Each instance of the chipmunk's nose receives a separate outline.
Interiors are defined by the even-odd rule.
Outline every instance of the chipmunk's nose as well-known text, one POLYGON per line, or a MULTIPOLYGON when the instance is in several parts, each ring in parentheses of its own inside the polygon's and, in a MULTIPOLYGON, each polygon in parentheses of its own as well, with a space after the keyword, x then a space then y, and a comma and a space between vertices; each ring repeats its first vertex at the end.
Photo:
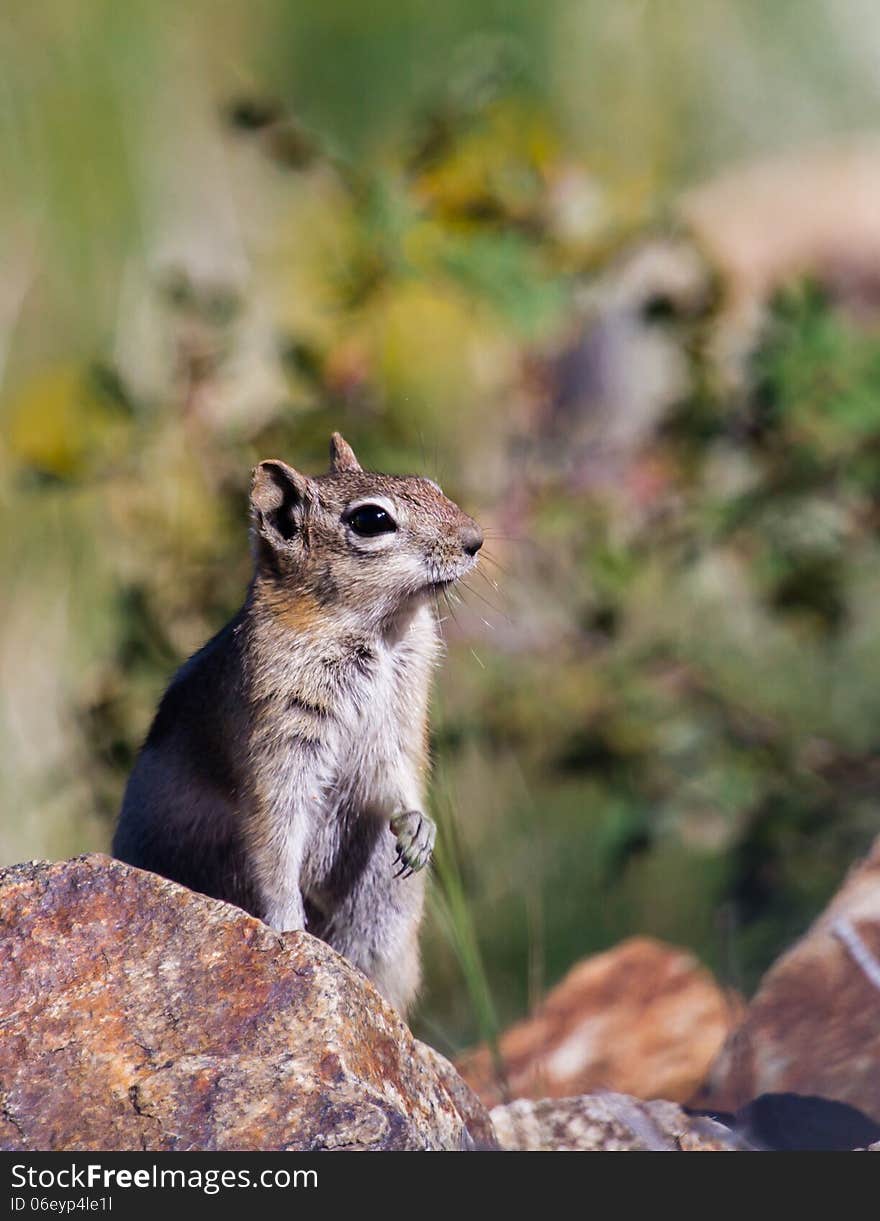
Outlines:
POLYGON ((460 534, 462 546, 465 552, 473 557, 483 545, 483 534, 480 528, 476 523, 472 522, 462 528, 460 534))

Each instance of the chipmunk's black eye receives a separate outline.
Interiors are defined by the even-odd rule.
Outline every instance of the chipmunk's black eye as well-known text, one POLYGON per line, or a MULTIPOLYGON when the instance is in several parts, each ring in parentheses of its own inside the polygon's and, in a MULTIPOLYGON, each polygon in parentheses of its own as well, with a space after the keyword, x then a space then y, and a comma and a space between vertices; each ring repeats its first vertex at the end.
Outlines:
POLYGON ((390 514, 379 505, 368 504, 361 506, 349 513, 346 519, 350 527, 359 535, 366 537, 372 537, 380 534, 394 532, 397 528, 396 523, 390 514))

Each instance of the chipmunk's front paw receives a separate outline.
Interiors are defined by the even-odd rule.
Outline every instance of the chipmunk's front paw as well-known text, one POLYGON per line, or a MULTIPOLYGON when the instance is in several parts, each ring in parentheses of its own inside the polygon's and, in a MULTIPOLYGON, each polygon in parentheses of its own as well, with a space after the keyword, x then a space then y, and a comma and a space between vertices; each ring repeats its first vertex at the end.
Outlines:
POLYGON ((430 818, 418 811, 406 811, 394 816, 390 822, 390 827, 397 839, 397 853, 394 864, 401 864, 394 877, 407 877, 425 867, 430 861, 433 851, 436 835, 436 826, 430 818))

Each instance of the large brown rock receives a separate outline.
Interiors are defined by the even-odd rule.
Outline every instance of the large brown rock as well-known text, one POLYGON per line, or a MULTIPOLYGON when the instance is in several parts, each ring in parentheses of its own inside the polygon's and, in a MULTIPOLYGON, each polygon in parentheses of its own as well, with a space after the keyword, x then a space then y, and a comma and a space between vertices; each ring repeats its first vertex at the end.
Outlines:
POLYGON ((743 1022, 726 1043, 698 1100, 699 1105, 731 1112, 759 1094, 785 1092, 818 1096, 850 1104, 880 1122, 880 839, 867 859, 851 872, 837 896, 805 936, 770 969, 749 1007, 743 1022))
MULTIPOLYGON (((648 938, 633 938, 606 952, 583 960, 552 990, 535 1016, 510 1028, 499 1041, 508 1098, 563 1098, 606 1089, 640 1097, 685 1101, 700 1084, 741 1009, 735 1000, 726 995, 690 953, 648 938)), ((487 1048, 479 1048, 458 1060, 459 1071, 488 1106, 501 1102, 503 1091, 487 1048)))
POLYGON ((491 1115, 499 1141, 504 1149, 534 1151, 705 1151, 736 1150, 745 1146, 733 1132, 707 1118, 689 1116, 675 1104, 662 1101, 645 1102, 621 1094, 604 1093, 579 1097, 535 1101, 523 1099, 493 1109, 491 1115))
POLYGON ((487 1114, 441 1056, 421 1046, 366 979, 325 944, 303 933, 279 934, 234 908, 100 855, 57 864, 31 863, 0 872, 0 1149, 130 1150, 298 1149, 457 1149, 493 1143, 487 1114))

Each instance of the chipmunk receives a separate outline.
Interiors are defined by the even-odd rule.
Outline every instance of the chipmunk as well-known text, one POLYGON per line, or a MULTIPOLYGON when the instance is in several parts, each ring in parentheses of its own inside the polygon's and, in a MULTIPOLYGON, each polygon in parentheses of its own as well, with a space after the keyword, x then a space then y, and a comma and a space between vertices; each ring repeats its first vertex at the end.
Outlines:
POLYGON ((254 574, 243 606, 231 621, 178 671, 163 698, 129 779, 112 848, 117 858, 243 908, 278 930, 305 929, 326 941, 366 974, 392 1004, 405 1013, 419 985, 418 929, 423 905, 425 868, 432 855, 436 826, 424 811, 429 683, 440 649, 432 596, 472 570, 484 538, 479 527, 429 479, 366 473, 339 433, 332 435, 330 474, 309 479, 278 459, 260 462, 253 473, 250 501, 254 574))

